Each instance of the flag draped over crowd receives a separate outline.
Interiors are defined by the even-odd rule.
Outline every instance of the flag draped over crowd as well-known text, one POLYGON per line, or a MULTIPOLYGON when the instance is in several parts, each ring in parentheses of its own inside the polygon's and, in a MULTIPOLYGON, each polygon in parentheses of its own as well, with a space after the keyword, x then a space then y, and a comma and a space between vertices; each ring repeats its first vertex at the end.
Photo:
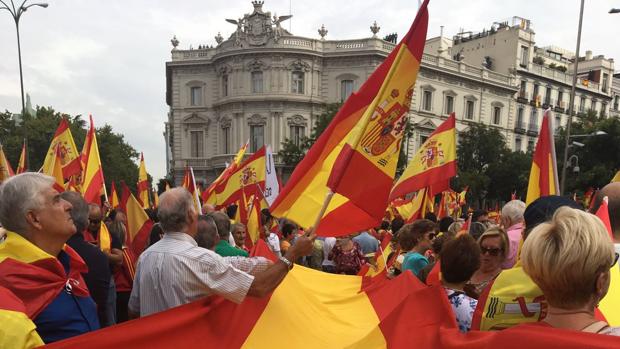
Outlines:
POLYGON ((320 214, 320 222, 317 228, 318 235, 343 235, 375 226, 381 221, 388 203, 388 196, 393 183, 405 126, 425 42, 428 23, 428 12, 424 1, 409 31, 391 53, 359 89, 349 97, 332 121, 295 169, 286 186, 271 206, 272 213, 278 217, 286 217, 306 227, 313 226, 320 214))

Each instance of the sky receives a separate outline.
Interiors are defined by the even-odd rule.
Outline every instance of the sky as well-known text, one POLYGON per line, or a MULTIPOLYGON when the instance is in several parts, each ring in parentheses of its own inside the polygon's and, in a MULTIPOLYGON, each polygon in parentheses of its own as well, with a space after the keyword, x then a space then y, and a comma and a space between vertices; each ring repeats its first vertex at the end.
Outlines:
MULTIPOLYGON (((126 141, 139 151, 143 151, 148 171, 156 179, 165 176, 165 147, 163 132, 168 110, 165 100, 165 62, 170 60, 171 39, 175 34, 180 42, 179 48, 184 49, 201 44, 215 45, 214 37, 219 31, 226 39, 237 27, 224 21, 227 17, 235 19, 253 11, 250 0, 178 0, 174 1, 140 0, 48 0, 49 8, 31 7, 20 19, 20 31, 25 91, 30 94, 34 105, 48 106, 67 114, 93 115, 97 127, 106 123, 125 136, 126 141)), ((450 37, 461 29, 477 31, 490 27, 493 22, 509 20, 513 15, 530 19, 536 34, 537 46, 556 45, 571 51, 575 51, 580 0, 432 0, 429 6, 430 17, 428 38, 440 35, 440 26, 444 25, 444 35, 450 37)), ((379 36, 397 32, 401 38, 413 21, 418 5, 416 0, 359 0, 355 1, 329 0, 266 0, 263 9, 281 15, 292 13, 294 18, 282 24, 288 30, 290 25, 293 34, 318 39, 317 29, 323 24, 328 31, 326 39, 356 39, 372 36, 369 28, 375 20, 381 28, 379 36)), ((620 8, 620 0, 588 0, 586 4, 582 31, 581 54, 587 50, 620 60, 620 14, 608 14, 610 7, 620 8)), ((14 22, 8 11, 0 10, 0 110, 19 111, 21 106, 16 34, 14 22)))

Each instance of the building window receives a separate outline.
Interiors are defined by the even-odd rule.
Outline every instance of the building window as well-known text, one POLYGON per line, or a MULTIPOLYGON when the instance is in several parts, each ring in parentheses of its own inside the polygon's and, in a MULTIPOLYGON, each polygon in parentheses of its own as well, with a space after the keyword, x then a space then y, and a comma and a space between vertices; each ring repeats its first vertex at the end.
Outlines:
POLYGON ((353 90, 353 84, 354 84, 353 80, 342 80, 341 83, 341 101, 344 101, 352 94, 353 90))
POLYGON ((292 93, 300 94, 304 94, 304 72, 298 71, 293 71, 292 74, 292 93))
POLYGON ((264 144, 264 125, 250 125, 251 151, 251 152, 255 152, 261 148, 264 144))
POLYGON ((518 108, 517 110, 517 114, 516 127, 519 128, 525 128, 523 124, 523 122, 524 108, 518 108))
POLYGON ((585 110, 586 99, 585 96, 582 96, 580 97, 579 112, 584 112, 585 110))
POLYGON ((290 127, 290 133, 291 139, 296 146, 300 146, 302 143, 303 138, 305 134, 305 126, 294 125, 290 127))
POLYGON ((620 96, 615 96, 614 101, 614 110, 618 110, 620 107, 620 96))
POLYGON ((252 93, 263 93, 263 72, 261 71, 253 71, 251 74, 251 79, 252 93))
POLYGON ((467 100, 466 103, 466 110, 465 115, 466 119, 471 120, 474 118, 474 110, 475 102, 472 100, 467 100))
POLYGON ((202 131, 190 131, 190 156, 194 158, 199 158, 204 156, 204 151, 203 153, 204 147, 203 148, 204 143, 204 132, 202 131))
POLYGON ((521 151, 522 144, 522 140, 521 137, 516 137, 515 140, 515 151, 521 151))
POLYGON ((422 109, 426 111, 431 111, 432 109, 432 91, 428 90, 423 90, 423 94, 422 109))
POLYGON ((498 125, 501 123, 501 107, 495 106, 493 109, 493 124, 498 125))
POLYGON ((229 95, 229 81, 227 73, 222 76, 222 86, 223 96, 225 97, 229 95))
POLYGON ((524 80, 521 81, 521 82, 519 94, 519 97, 524 98, 526 98, 526 90, 527 82, 524 80))
POLYGON ((556 134, 557 133, 561 123, 561 117, 558 115, 555 116, 555 121, 553 127, 554 125, 554 134, 556 134))
POLYGON ((202 87, 191 87, 190 90, 190 105, 193 106, 198 106, 202 105, 202 87))
POLYGON ((225 154, 229 154, 231 149, 230 148, 230 144, 231 130, 230 126, 228 126, 222 128, 222 137, 223 153, 225 154))
POLYGON ((422 146, 426 141, 429 137, 429 135, 427 134, 420 134, 419 139, 418 149, 422 147, 422 146))
POLYGON ((445 107, 444 105, 445 114, 449 114, 453 112, 454 112, 454 96, 447 95, 446 97, 445 95, 445 107))
POLYGON ((605 73, 603 73, 602 76, 602 90, 603 92, 607 92, 608 87, 608 83, 609 75, 605 73))
POLYGON ((563 92, 564 91, 558 91, 557 105, 556 103, 556 105, 561 107, 562 106, 563 92))
POLYGON ((538 131, 537 120, 537 115, 538 113, 536 108, 532 108, 532 112, 531 112, 529 125, 528 130, 534 131, 538 131))
POLYGON ((521 61, 520 63, 521 67, 525 67, 524 68, 528 66, 529 56, 529 50, 527 46, 521 46, 521 61))
POLYGON ((534 139, 529 138, 531 139, 528 140, 527 151, 528 152, 532 152, 534 149, 534 139))
POLYGON ((538 101, 539 91, 539 85, 534 83, 533 94, 532 100, 538 101))
POLYGON ((547 87, 546 89, 544 101, 545 104, 550 105, 551 103, 551 94, 552 92, 551 87, 547 87))

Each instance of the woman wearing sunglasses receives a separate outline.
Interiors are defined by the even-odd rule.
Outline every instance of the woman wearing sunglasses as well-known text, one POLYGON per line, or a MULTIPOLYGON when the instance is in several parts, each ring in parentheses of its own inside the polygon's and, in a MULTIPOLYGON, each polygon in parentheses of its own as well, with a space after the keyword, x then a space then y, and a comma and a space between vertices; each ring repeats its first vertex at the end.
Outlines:
POLYGON ((407 252, 404 257, 402 265, 402 273, 409 269, 416 277, 423 268, 429 264, 427 257, 425 257, 425 252, 430 249, 433 240, 435 236, 435 232, 437 227, 435 223, 426 219, 419 219, 410 224, 405 225, 398 231, 398 241, 402 250, 407 252))
POLYGON ((521 255, 521 260, 524 270, 543 292, 548 304, 547 315, 540 325, 586 332, 620 336, 620 327, 610 327, 605 321, 600 321, 595 318, 595 308, 608 292, 610 281, 610 269, 617 263, 618 255, 614 250, 614 246, 602 222, 595 216, 577 209, 562 206, 555 213, 552 219, 535 227, 524 242, 521 255))
POLYGON ((480 248, 480 267, 471 278, 466 289, 471 296, 477 299, 487 285, 497 277, 502 270, 502 264, 506 258, 507 253, 509 246, 508 236, 502 228, 494 226, 488 229, 482 234, 478 240, 480 248))

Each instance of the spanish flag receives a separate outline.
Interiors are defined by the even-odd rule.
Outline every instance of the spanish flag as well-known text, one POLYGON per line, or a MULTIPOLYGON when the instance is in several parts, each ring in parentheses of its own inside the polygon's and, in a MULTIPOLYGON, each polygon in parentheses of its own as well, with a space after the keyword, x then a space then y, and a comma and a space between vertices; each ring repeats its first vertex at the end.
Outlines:
POLYGON ((43 173, 55 178, 55 182, 53 186, 56 191, 61 192, 65 192, 65 187, 64 178, 62 170, 61 154, 60 145, 57 144, 55 151, 55 155, 50 164, 49 162, 49 167, 44 167, 43 173))
POLYGON ((303 227, 311 227, 320 219, 316 233, 325 236, 344 235, 378 225, 383 218, 396 169, 414 87, 424 48, 428 23, 427 0, 421 6, 409 31, 386 59, 357 91, 350 96, 329 125, 295 169, 288 182, 271 206, 273 216, 289 218, 303 227))
MULTIPOLYGON (((617 265, 610 269, 610 280, 611 278, 609 289, 606 296, 600 302, 599 308, 605 317, 610 326, 620 326, 620 312, 617 310, 620 309, 620 269, 617 265)), ((608 198, 606 195, 602 201, 600 206, 595 215, 599 217, 605 226, 609 234, 612 242, 613 240, 613 233, 610 220, 608 204, 608 198)))
POLYGON ((56 147, 60 148, 62 170, 64 178, 68 178, 74 175, 80 175, 82 171, 82 167, 80 162, 80 158, 73 138, 70 129, 67 119, 63 117, 61 120, 59 125, 52 140, 42 167, 42 172, 49 172, 55 157, 56 147))
POLYGON ((444 183, 452 177, 456 175, 457 168, 456 157, 456 140, 455 115, 453 112, 449 118, 440 125, 430 136, 419 149, 412 159, 402 175, 392 189, 390 196, 392 200, 423 188, 439 183, 444 183))
POLYGON ((373 260, 374 264, 372 265, 367 263, 362 267, 358 273, 358 275, 368 277, 374 277, 387 272, 387 268, 391 266, 387 259, 393 251, 391 243, 392 237, 391 233, 386 235, 381 242, 378 250, 374 253, 373 260))
POLYGON ((398 213, 405 222, 410 223, 423 216, 423 212, 428 201, 427 196, 427 190, 428 189, 424 188, 416 192, 413 198, 409 200, 399 199, 394 200, 391 205, 398 213))
POLYGON ((137 194, 137 198, 141 204, 144 209, 150 208, 149 191, 150 191, 148 179, 148 175, 146 170, 144 158, 143 153, 141 153, 138 178, 137 189, 138 193, 137 194))
POLYGON ((229 175, 220 181, 212 194, 216 195, 216 199, 217 207, 223 207, 241 200, 249 202, 249 197, 253 195, 262 198, 265 184, 266 172, 266 147, 264 146, 242 163, 229 175))
POLYGON ((240 165, 242 161, 249 144, 249 139, 239 150, 233 160, 208 188, 204 190, 201 196, 204 202, 215 206, 218 205, 217 199, 217 195, 215 195, 215 188, 222 183, 228 179, 236 170, 240 165))
POLYGON ((25 138, 24 140, 17 168, 16 169, 16 174, 20 174, 26 172, 27 170, 27 146, 25 138))
POLYGON ((2 145, 0 145, 0 183, 7 179, 15 174, 8 160, 5 155, 2 145))
POLYGON ((82 183, 81 187, 83 197, 87 202, 100 204, 100 198, 103 192, 105 194, 105 184, 96 135, 92 115, 90 117, 90 127, 85 140, 82 154, 85 155, 81 158, 86 162, 82 176, 82 183))
POLYGON ((159 197, 158 193, 156 189, 154 189, 153 192, 153 208, 157 208, 159 204, 159 197))
POLYGON ((195 209, 198 214, 201 214, 202 210, 200 209, 202 208, 200 198, 200 194, 196 184, 194 175, 193 168, 188 166, 185 170, 185 173, 182 186, 189 191, 193 199, 195 209))
POLYGON ((550 125, 552 121, 549 108, 544 114, 539 136, 533 156, 526 199, 526 204, 529 204, 541 196, 557 195, 559 191, 558 177, 553 132, 553 127, 550 125))
POLYGON ((122 191, 122 197, 119 207, 125 212, 127 219, 127 232, 125 244, 131 247, 133 253, 138 257, 146 246, 153 223, 148 216, 138 201, 127 186, 125 182, 121 181, 122 191))
POLYGON ((114 182, 112 182, 111 186, 110 197, 109 195, 110 201, 110 205, 112 209, 114 209, 118 207, 120 203, 116 187, 114 182))

